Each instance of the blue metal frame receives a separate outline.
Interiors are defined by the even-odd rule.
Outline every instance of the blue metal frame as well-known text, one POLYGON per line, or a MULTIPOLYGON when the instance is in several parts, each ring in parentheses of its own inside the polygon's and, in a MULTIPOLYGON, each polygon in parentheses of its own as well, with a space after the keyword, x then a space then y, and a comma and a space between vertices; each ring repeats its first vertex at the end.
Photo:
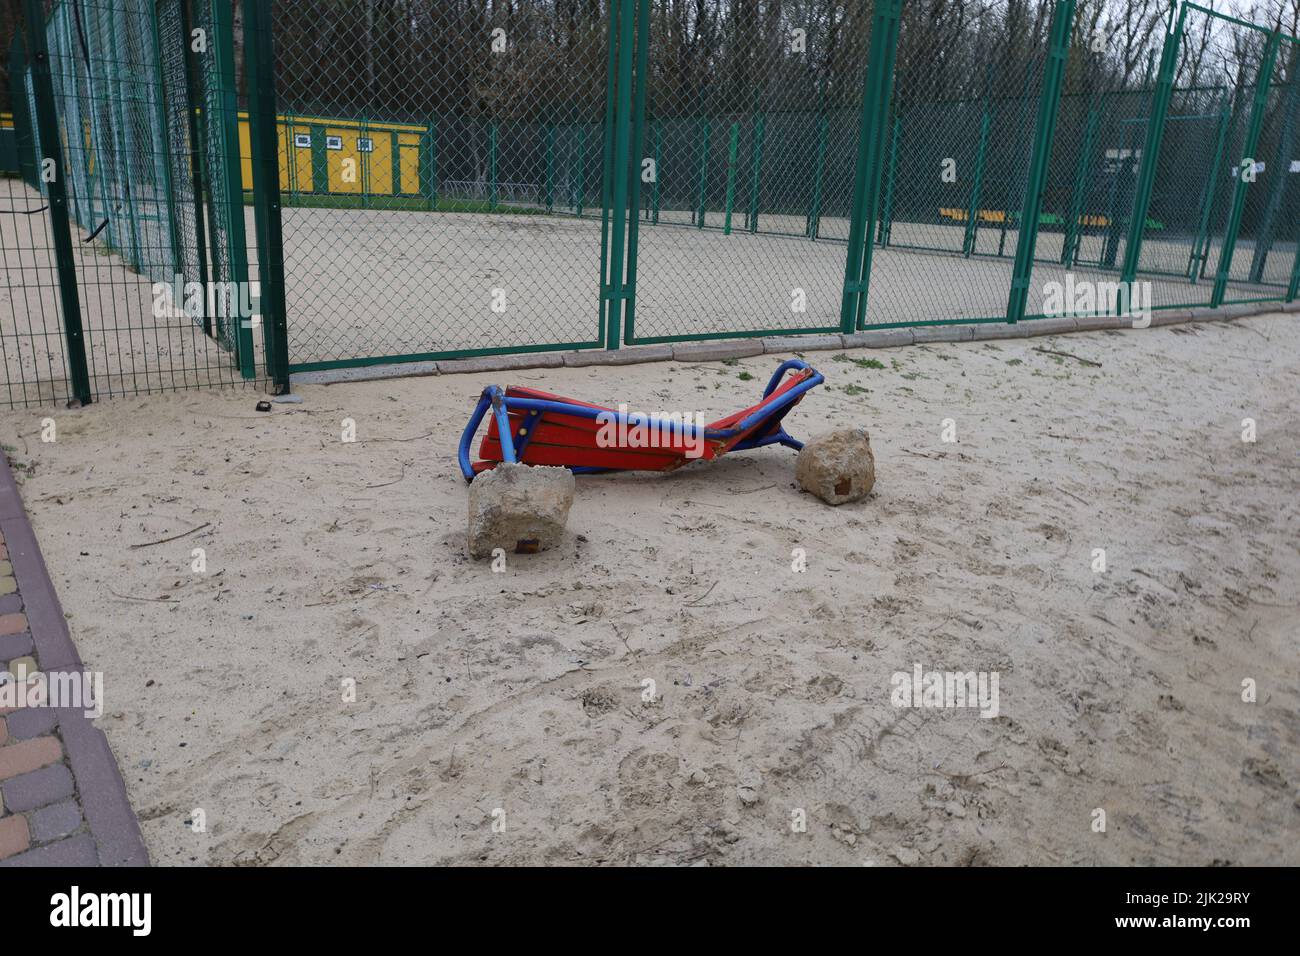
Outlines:
MULTIPOLYGON (((510 411, 527 411, 531 418, 548 412, 593 419, 613 414, 619 426, 646 426, 658 431, 666 429, 676 436, 689 435, 697 440, 703 432, 703 441, 724 442, 768 420, 778 425, 777 432, 757 438, 750 438, 736 444, 730 451, 746 450, 778 443, 799 451, 804 445, 778 426, 798 398, 824 381, 824 376, 800 359, 790 359, 781 364, 768 382, 763 394, 764 400, 773 394, 788 370, 811 370, 813 374, 783 394, 771 405, 756 409, 735 425, 726 429, 702 428, 682 422, 665 421, 640 413, 624 413, 608 409, 553 400, 508 397, 502 387, 493 384, 484 389, 461 437, 458 449, 458 462, 466 481, 472 481, 475 475, 470 458, 470 450, 475 434, 490 407, 495 417, 504 460, 515 463, 531 438, 532 429, 524 428, 517 437, 509 426, 510 411)), ((568 466, 574 474, 601 473, 612 469, 587 466, 568 466)))

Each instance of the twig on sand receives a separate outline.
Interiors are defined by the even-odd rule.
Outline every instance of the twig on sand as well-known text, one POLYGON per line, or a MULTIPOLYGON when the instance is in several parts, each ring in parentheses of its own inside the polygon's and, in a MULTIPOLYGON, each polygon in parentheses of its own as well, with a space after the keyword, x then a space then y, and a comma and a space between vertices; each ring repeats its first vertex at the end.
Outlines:
POLYGON ((154 598, 134 596, 132 595, 121 594, 110 588, 108 588, 109 593, 118 598, 126 600, 165 603, 175 603, 173 599, 167 596, 154 598))
POLYGON ((379 442, 408 442, 415 441, 431 437, 435 433, 429 433, 421 435, 415 436, 409 438, 379 437, 361 440, 356 443, 361 444, 379 442))
POLYGON ((684 603, 684 606, 689 607, 695 607, 707 597, 717 585, 718 581, 716 579, 704 593, 692 601, 684 603))
POLYGON ((398 478, 392 481, 376 484, 371 484, 364 486, 367 489, 372 489, 390 486, 400 482, 405 478, 406 466, 404 463, 402 469, 398 478))
POLYGON ((1101 368, 1103 363, 1083 358, 1074 354, 1050 349, 1034 346, 1032 350, 1044 354, 1073 359, 1087 366, 1101 368))
POLYGON ((154 541, 129 545, 130 549, 137 549, 144 548, 176 540, 187 536, 210 526, 212 522, 204 522, 203 524, 182 533, 158 540, 154 541))

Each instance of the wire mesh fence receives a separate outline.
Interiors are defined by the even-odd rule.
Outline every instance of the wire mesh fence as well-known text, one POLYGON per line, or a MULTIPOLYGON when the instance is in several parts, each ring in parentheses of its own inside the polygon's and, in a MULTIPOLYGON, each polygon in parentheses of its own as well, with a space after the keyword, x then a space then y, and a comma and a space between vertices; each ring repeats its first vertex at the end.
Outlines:
POLYGON ((976 4, 857 0, 815 5, 785 0, 402 1, 246 0, 24 0, 37 13, 51 87, 45 96, 27 46, 34 31, 18 29, 9 48, 13 145, 3 237, 10 297, 2 335, 10 403, 231 382, 263 373, 282 386, 289 371, 479 354, 943 323, 1010 322, 1089 307, 1061 302, 1063 286, 1149 286, 1154 308, 1294 298, 1300 201, 1300 44, 1275 24, 1256 24, 1190 3, 1141 9, 1061 0, 997 0, 976 4), (283 328, 241 315, 232 301, 254 277, 283 300, 283 328), (198 309, 156 315, 156 283, 215 288, 198 309), (65 162, 66 224, 39 168, 56 151, 65 162), (77 351, 86 354, 88 386, 72 388, 77 351), (58 230, 69 232, 69 262, 59 256, 58 230), (50 113, 52 143, 41 143, 42 113, 50 113))
MULTIPOLYGON (((18 177, 5 178, 6 208, 0 218, 8 300, 0 315, 6 405, 40 404, 235 383, 238 379, 229 340, 209 338, 204 329, 234 327, 239 289, 223 287, 215 298, 206 282, 202 231, 243 213, 242 196, 196 222, 192 191, 204 166, 188 125, 191 115, 211 119, 217 110, 196 108, 168 69, 196 41, 167 16, 176 3, 144 0, 64 0, 58 3, 25 2, 23 24, 11 36, 9 98, 15 109, 21 166, 18 177)), ((247 250, 241 235, 228 246, 232 257, 246 260, 247 250)), ((243 278, 231 269, 230 282, 243 278)))

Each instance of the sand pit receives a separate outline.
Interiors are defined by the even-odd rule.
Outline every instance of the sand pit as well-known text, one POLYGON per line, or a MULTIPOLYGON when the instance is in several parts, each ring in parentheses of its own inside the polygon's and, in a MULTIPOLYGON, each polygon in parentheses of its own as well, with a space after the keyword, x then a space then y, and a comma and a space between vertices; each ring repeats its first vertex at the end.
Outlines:
POLYGON ((58 443, 40 442, 41 409, 7 414, 2 433, 82 656, 105 675, 108 733, 156 864, 565 863, 1028 864, 1299 863, 1300 685, 1294 636, 1300 563, 1300 441, 1292 412, 1300 398, 1300 322, 1281 316, 1143 331, 808 356, 828 378, 787 420, 795 436, 861 424, 870 429, 878 480, 868 500, 834 509, 793 489, 795 452, 774 447, 665 475, 582 477, 560 550, 511 558, 502 574, 464 555, 466 495, 452 453, 477 391, 492 378, 652 410, 699 410, 710 418, 752 404, 779 356, 709 364, 542 370, 301 387, 304 404, 256 414, 252 390, 131 398, 55 414, 58 443), (985 720, 973 709, 895 708, 890 676, 916 667, 999 675, 999 716, 985 720), (343 418, 356 421, 356 443, 339 441, 343 418), (206 573, 191 573, 193 548, 205 549, 206 573), (1257 422, 1258 441, 1242 443, 1245 417, 1257 422), (1244 679, 1257 682, 1257 703, 1242 702, 1244 679), (205 834, 188 826, 194 808, 206 813, 205 834), (1107 571, 1093 572, 1096 548, 1106 549, 1107 571), (951 418, 958 442, 940 440, 951 418))

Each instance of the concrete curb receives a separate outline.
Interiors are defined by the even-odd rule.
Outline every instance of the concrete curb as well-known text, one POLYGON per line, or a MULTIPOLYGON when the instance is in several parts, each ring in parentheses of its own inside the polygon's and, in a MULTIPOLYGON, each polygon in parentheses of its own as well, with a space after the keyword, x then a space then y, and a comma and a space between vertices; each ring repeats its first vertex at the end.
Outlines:
MULTIPOLYGON (((834 333, 634 346, 611 350, 526 353, 431 362, 404 363, 292 374, 292 384, 329 384, 421 375, 489 372, 566 367, 615 366, 664 361, 705 362, 773 354, 865 348, 896 348, 919 344, 1024 339, 1041 336, 1115 330, 1136 330, 1131 321, 1113 315, 1031 319, 1015 324, 993 322, 968 325, 923 326, 870 330, 845 334, 834 333)), ((1220 322, 1273 313, 1300 313, 1300 300, 1290 303, 1246 303, 1217 308, 1178 308, 1152 311, 1151 328, 1193 322, 1220 322)))

